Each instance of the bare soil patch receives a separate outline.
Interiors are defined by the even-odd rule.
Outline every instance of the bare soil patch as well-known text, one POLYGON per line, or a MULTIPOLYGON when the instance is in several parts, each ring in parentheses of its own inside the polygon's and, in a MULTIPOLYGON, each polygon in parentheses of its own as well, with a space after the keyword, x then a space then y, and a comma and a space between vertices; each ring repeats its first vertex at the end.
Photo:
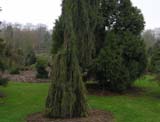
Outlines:
POLYGON ((28 115, 27 122, 113 122, 114 120, 112 114, 109 112, 98 110, 93 110, 89 112, 89 116, 84 118, 80 118, 66 119, 50 119, 45 117, 43 113, 39 113, 33 114, 29 116, 28 115))

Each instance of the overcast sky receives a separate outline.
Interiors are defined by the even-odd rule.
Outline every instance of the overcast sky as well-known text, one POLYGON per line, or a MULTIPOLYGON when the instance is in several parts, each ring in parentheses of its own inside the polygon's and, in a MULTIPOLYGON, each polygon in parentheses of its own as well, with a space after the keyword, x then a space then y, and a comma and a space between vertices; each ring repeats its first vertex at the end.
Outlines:
MULTIPOLYGON (((57 19, 61 12, 61 0, 0 0, 0 5, 3 9, 3 10, 0 14, 0 20, 9 22, 13 22, 13 23, 17 22, 23 24, 27 23, 40 24, 38 23, 46 24, 49 28, 50 30, 54 25, 55 19, 57 19)), ((160 0, 131 0, 134 6, 136 6, 142 10, 142 12, 144 15, 146 23, 146 29, 151 29, 155 28, 160 27, 160 0)))

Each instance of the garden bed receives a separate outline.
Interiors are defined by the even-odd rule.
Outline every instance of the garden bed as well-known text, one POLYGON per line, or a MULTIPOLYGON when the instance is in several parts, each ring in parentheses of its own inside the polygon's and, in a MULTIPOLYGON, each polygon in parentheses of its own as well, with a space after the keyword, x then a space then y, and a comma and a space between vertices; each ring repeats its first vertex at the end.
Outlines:
POLYGON ((3 77, 7 77, 10 81, 22 82, 37 83, 42 83, 49 82, 49 79, 40 79, 36 78, 36 71, 32 70, 29 70, 25 71, 20 71, 20 74, 18 74, 12 75, 14 74, 5 73, 4 72, 3 77))

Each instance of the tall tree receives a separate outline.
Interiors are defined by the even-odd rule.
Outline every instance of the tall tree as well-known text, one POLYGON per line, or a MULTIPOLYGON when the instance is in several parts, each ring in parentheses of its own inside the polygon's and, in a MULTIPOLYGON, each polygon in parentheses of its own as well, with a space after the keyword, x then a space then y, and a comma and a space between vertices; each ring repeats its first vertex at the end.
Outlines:
MULTIPOLYGON (((3 71, 4 69, 4 53, 5 45, 5 41, 4 40, 0 38, 0 58, 1 56, 0 61, 0 71, 3 71)), ((0 75, 0 77, 1 77, 1 76, 0 75)))
MULTIPOLYGON (((100 53, 98 57, 98 63, 100 66, 103 62, 107 62, 107 64, 105 64, 109 67, 104 70, 103 66, 102 68, 97 70, 102 73, 101 74, 101 75, 105 75, 105 79, 97 79, 100 80, 105 81, 106 87, 110 86, 111 83, 113 85, 109 88, 111 89, 119 91, 120 90, 124 90, 130 86, 133 82, 134 81, 144 73, 147 63, 146 53, 145 48, 144 42, 141 37, 141 32, 143 31, 144 27, 144 20, 143 16, 141 12, 138 8, 133 6, 130 0, 102 0, 100 10, 101 14, 104 19, 104 25, 103 25, 105 29, 101 32, 104 40, 100 42, 101 43, 100 53), (114 70, 120 66, 121 66, 121 63, 119 63, 119 65, 114 65, 111 59, 114 58, 116 62, 122 62, 123 66, 124 65, 122 69, 126 69, 122 72, 121 70, 121 74, 120 75, 120 70, 114 70), (116 38, 117 43, 114 43, 110 37, 110 32, 114 32, 114 34, 119 38, 116 38), (121 48, 119 52, 118 58, 115 58, 117 56, 117 50, 114 49, 117 48, 121 48), (125 77, 119 77, 123 74, 129 77, 124 80, 125 77), (105 55, 111 56, 111 58, 107 57, 108 58, 101 58, 105 55), (111 45, 115 47, 113 48, 109 48, 107 47, 111 45), (112 78, 116 76, 117 76, 116 83, 114 78, 112 78), (105 74, 107 71, 110 76, 105 74), (110 74, 113 72, 114 71, 114 74, 110 74), (113 71, 111 72, 108 71, 113 71), (107 81, 109 80, 110 82, 107 81)), ((99 72, 97 75, 98 75, 99 78, 99 72)))
POLYGON ((54 56, 54 60, 52 70, 52 82, 49 91, 46 103, 46 112, 47 116, 57 118, 66 118, 79 117, 83 117, 87 115, 87 105, 85 93, 85 88, 82 79, 78 60, 76 50, 76 43, 77 39, 74 28, 75 28, 73 21, 72 15, 75 11, 74 7, 78 7, 74 4, 78 2, 74 0, 64 0, 63 3, 63 11, 64 29, 63 48, 54 56))
MULTIPOLYGON (((5 70, 4 69, 4 66, 3 61, 4 63, 3 59, 4 55, 5 43, 5 42, 1 37, 0 40, 0 58, 1 56, 0 61, 0 79, 1 77, 1 71, 5 70)), ((0 13, 2 10, 0 6, 0 8, 0 13)), ((0 24, 1 26, 1 22, 0 20, 0 24)), ((0 31, 1 33, 1 29, 0 31)))
POLYGON ((146 48, 144 44, 144 40, 139 36, 134 35, 130 32, 124 32, 119 34, 121 39, 120 38, 121 44, 123 47, 123 56, 122 54, 124 61, 124 63, 127 68, 129 72, 129 84, 127 85, 131 86, 135 80, 141 76, 146 70, 147 63, 146 48))
MULTIPOLYGON (((71 16, 73 20, 73 25, 76 38, 76 45, 78 49, 76 52, 78 56, 79 62, 82 69, 83 70, 87 69, 89 65, 90 65, 95 54, 95 40, 96 42, 95 33, 95 29, 99 20, 98 12, 99 6, 99 0, 75 0, 73 3, 73 8, 72 6, 73 11, 71 16)), ((56 50, 60 49, 61 46, 62 48, 63 41, 58 40, 63 37, 63 31, 64 27, 63 23, 64 9, 62 11, 62 15, 56 23, 56 25, 53 32, 53 43, 54 47, 52 51, 57 52, 56 50)))
MULTIPOLYGON (((2 74, 5 69, 5 64, 4 66, 5 61, 4 58, 5 54, 4 56, 4 51, 6 44, 6 43, 1 37, 0 40, 0 86, 5 86, 6 85, 8 80, 3 78, 2 79, 2 74)), ((2 10, 0 6, 0 12, 2 10)), ((0 24, 1 26, 1 21, 0 24)), ((1 33, 1 29, 0 31, 1 33)))
POLYGON ((105 47, 101 49, 100 53, 98 57, 97 65, 97 69, 96 74, 97 72, 97 77, 100 83, 103 87, 104 89, 106 88, 113 91, 121 91, 126 90, 126 87, 129 80, 129 72, 127 68, 124 63, 124 60, 122 56, 123 54, 123 49, 121 44, 120 46, 120 43, 119 36, 114 33, 115 32, 111 32, 106 34, 105 45, 105 47))

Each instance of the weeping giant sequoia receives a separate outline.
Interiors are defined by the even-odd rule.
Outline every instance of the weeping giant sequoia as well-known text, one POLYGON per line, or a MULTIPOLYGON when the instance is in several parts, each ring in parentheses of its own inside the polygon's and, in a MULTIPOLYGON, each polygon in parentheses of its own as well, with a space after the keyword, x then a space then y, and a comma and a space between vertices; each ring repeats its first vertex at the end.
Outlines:
MULTIPOLYGON (((84 38, 82 32, 82 31, 86 30, 84 28, 86 25, 78 23, 77 27, 75 21, 75 17, 77 19, 78 18, 73 16, 75 15, 82 14, 81 11, 83 11, 85 4, 83 0, 64 0, 62 6, 62 14, 63 22, 61 23, 64 29, 62 30, 63 34, 62 48, 57 51, 55 57, 54 55, 54 60, 52 74, 52 81, 46 103, 46 115, 50 117, 59 118, 63 118, 82 117, 87 116, 87 105, 85 93, 85 88, 82 79, 80 70, 79 63, 77 56, 77 43, 83 44, 81 43, 83 42, 78 42, 78 40, 80 36, 84 38), (79 31, 78 26, 79 26, 84 30, 79 31), (81 32, 81 36, 77 34, 81 32)), ((84 22, 86 18, 83 18, 85 16, 81 16, 84 22)))
MULTIPOLYGON (((99 0, 75 0, 72 2, 72 6, 71 8, 72 10, 71 15, 73 26, 73 30, 75 34, 76 38, 75 41, 77 42, 75 43, 78 49, 77 51, 76 49, 76 53, 78 56, 79 63, 83 70, 84 70, 91 64, 92 60, 95 56, 95 50, 96 52, 95 45, 95 41, 96 41, 94 32, 98 22, 99 22, 98 12, 99 4, 99 0)), ((56 22, 55 27, 53 33, 53 49, 52 51, 54 56, 60 49, 61 49, 64 42, 63 37, 64 39, 64 30, 65 26, 64 21, 64 14, 66 11, 65 9, 64 11, 64 6, 65 0, 64 0, 62 6, 62 14, 58 20, 56 22)))
POLYGON ((63 0, 62 5, 62 13, 60 17, 56 22, 55 27, 53 33, 53 46, 52 50, 54 61, 53 60, 52 78, 52 82, 47 99, 46 104, 46 114, 50 117, 70 118, 75 117, 81 117, 87 115, 87 104, 85 94, 85 90, 83 82, 81 76, 80 72, 84 72, 93 61, 93 68, 89 67, 92 71, 96 73, 97 80, 105 87, 116 91, 120 91, 125 90, 131 86, 134 80, 142 75, 145 70, 146 62, 145 47, 140 35, 144 28, 144 20, 140 10, 132 6, 131 0, 63 0), (80 71, 80 66, 82 68, 80 71))

